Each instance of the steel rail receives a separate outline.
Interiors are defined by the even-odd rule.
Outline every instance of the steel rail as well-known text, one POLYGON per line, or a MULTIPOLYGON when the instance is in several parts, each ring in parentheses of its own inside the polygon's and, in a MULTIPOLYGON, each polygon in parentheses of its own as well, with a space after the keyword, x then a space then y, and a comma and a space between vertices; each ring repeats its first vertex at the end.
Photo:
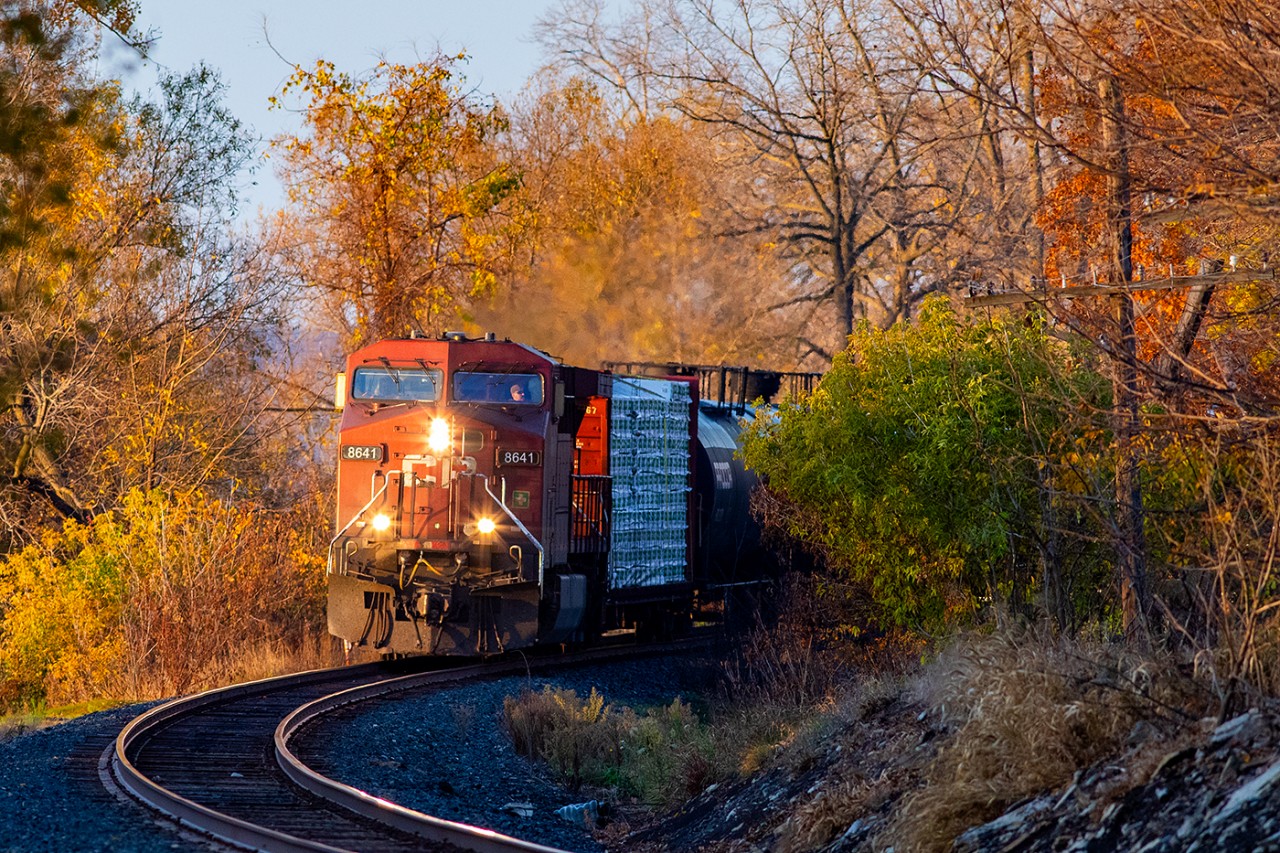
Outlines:
POLYGON ((100 763, 100 774, 108 787, 113 786, 180 825, 239 847, 288 853, 315 851, 342 853, 344 849, 302 838, 249 822, 193 801, 161 785, 139 770, 132 760, 134 745, 168 723, 214 706, 290 688, 322 683, 336 678, 357 679, 388 677, 386 663, 370 663, 283 676, 226 687, 172 700, 149 710, 131 721, 123 728, 110 748, 110 760, 100 763))
POLYGON ((318 797, 360 815, 404 832, 435 842, 443 842, 474 853, 566 853, 558 849, 518 839, 493 831, 440 818, 415 811, 325 776, 309 767, 290 747, 290 741, 307 726, 342 707, 399 692, 448 683, 482 678, 486 680, 521 673, 576 667, 622 659, 663 655, 709 644, 708 637, 694 637, 686 640, 633 646, 599 647, 570 655, 529 657, 515 652, 495 662, 437 672, 415 674, 354 687, 321 697, 297 708, 280 722, 274 734, 276 758, 281 770, 296 784, 318 797))
MULTIPOLYGON (((138 769, 133 760, 139 745, 172 723, 206 710, 256 696, 335 681, 363 682, 306 702, 285 715, 273 732, 276 761, 289 781, 329 804, 402 834, 479 853, 564 853, 554 848, 417 812, 326 777, 310 769, 288 746, 292 737, 337 708, 402 691, 467 680, 496 678, 520 673, 580 666, 623 658, 646 657, 679 652, 707 642, 704 638, 669 643, 596 648, 567 657, 548 653, 542 656, 514 653, 482 665, 456 666, 440 671, 400 674, 383 662, 314 671, 231 686, 169 701, 144 713, 127 724, 101 759, 99 771, 105 785, 137 800, 183 827, 238 847, 290 853, 297 851, 343 851, 347 849, 256 824, 200 803, 167 788, 138 769)), ((442 658, 418 658, 418 665, 442 664, 442 658)))
POLYGON ((325 696, 299 707, 281 721, 274 734, 276 758, 282 770, 294 783, 318 797, 378 822, 431 841, 443 842, 474 853, 566 853, 562 850, 511 837, 491 830, 447 820, 410 809, 327 777, 311 769, 290 747, 290 740, 307 725, 344 706, 422 687, 478 678, 494 678, 547 667, 543 661, 513 661, 493 665, 475 666, 425 674, 417 674, 352 688, 325 696))

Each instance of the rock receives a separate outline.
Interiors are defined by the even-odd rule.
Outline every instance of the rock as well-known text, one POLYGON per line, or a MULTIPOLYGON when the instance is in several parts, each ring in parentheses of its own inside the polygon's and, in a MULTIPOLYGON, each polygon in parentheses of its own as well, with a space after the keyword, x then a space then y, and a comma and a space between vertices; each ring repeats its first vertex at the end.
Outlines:
POLYGON ((1211 825, 1215 825, 1231 817, 1243 808, 1257 802, 1265 797, 1280 777, 1280 761, 1276 761, 1266 770, 1253 779, 1234 791, 1224 805, 1210 821, 1211 825))
POLYGON ((1229 720, 1218 726, 1210 737, 1210 745, 1215 747, 1223 745, 1229 742, 1241 745, 1249 744, 1258 737, 1266 734, 1267 726, 1262 714, 1257 708, 1252 708, 1247 712, 1229 720))
POLYGON ((533 817, 535 809, 532 803, 524 802, 508 802, 501 807, 500 811, 508 813, 521 818, 529 818, 533 817))
POLYGON ((1151 723, 1145 720, 1138 720, 1134 725, 1127 738, 1127 745, 1131 747, 1140 745, 1158 736, 1159 732, 1151 723))
POLYGON ((567 805, 557 809, 555 813, 566 822, 575 825, 584 826, 589 829, 595 827, 599 819, 599 803, 595 800, 583 803, 567 805))
POLYGON ((1003 848, 1013 840, 1024 838, 1038 831, 1045 823, 1045 817, 1052 821, 1051 814, 1054 808, 1053 798, 1039 797, 1025 802, 988 823, 967 830, 954 840, 953 851, 979 851, 1003 848))

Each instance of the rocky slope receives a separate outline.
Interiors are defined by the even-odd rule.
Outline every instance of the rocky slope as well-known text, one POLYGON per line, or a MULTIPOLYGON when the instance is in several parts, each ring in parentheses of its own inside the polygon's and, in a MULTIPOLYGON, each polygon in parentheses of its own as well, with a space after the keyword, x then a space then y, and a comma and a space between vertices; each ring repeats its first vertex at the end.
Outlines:
POLYGON ((904 844, 900 809, 924 785, 925 769, 951 735, 921 703, 898 696, 825 738, 823 748, 804 747, 804 758, 783 754, 772 768, 754 778, 716 787, 641 829, 612 830, 609 846, 618 850, 781 851, 822 850, 828 853, 920 849, 954 850, 958 853, 1032 851, 1225 851, 1280 850, 1280 715, 1275 708, 1254 709, 1218 725, 1211 719, 1199 720, 1168 734, 1140 723, 1131 734, 1125 750, 1078 771, 1070 783, 1017 803, 1002 814, 951 839, 936 837, 904 844))

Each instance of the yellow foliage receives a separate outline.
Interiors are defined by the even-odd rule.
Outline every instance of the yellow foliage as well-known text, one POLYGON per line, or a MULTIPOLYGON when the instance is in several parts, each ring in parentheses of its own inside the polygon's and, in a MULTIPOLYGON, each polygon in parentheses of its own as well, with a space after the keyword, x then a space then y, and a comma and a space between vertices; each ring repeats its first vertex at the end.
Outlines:
POLYGON ((233 665, 235 650, 248 644, 302 634, 318 619, 323 577, 320 558, 300 541, 300 520, 252 507, 223 504, 195 492, 171 494, 133 491, 117 511, 101 514, 87 524, 72 522, 0 563, 0 636, 0 706, 63 704, 95 698, 138 699, 186 691, 218 679, 221 670, 233 665))
POLYGON ((334 315, 352 319, 348 334, 354 341, 407 332, 411 327, 442 331, 470 301, 491 291, 504 260, 504 247, 522 227, 522 218, 505 210, 520 181, 515 169, 500 159, 492 140, 506 125, 505 115, 496 107, 479 102, 455 80, 452 65, 459 57, 440 57, 434 62, 404 64, 381 62, 363 76, 351 76, 323 59, 309 69, 298 67, 283 91, 301 98, 307 127, 304 135, 275 141, 286 157, 279 167, 293 203, 283 222, 303 236, 296 242, 318 247, 295 258, 302 278, 313 284, 334 315))

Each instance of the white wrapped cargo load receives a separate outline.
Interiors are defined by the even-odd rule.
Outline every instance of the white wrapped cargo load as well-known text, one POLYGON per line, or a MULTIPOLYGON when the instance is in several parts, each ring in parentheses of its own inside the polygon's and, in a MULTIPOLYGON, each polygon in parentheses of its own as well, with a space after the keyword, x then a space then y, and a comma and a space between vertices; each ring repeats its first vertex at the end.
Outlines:
POLYGON ((610 414, 610 469, 612 477, 612 545, 610 553, 609 582, 612 589, 642 588, 682 582, 687 579, 687 512, 690 483, 690 393, 688 383, 640 377, 614 377, 610 414))

